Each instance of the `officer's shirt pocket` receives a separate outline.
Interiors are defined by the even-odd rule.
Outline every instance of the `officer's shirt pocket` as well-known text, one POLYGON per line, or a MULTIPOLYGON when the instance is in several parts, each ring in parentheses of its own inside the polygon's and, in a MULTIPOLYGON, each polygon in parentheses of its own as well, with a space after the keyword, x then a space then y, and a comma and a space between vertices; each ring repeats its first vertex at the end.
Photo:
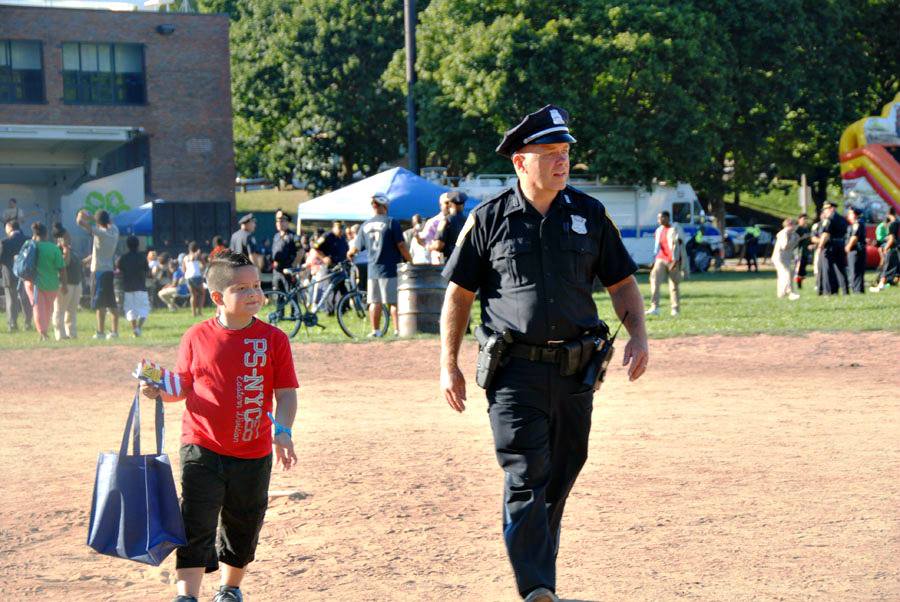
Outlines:
POLYGON ((590 287, 593 282, 593 267, 599 252, 599 247, 596 241, 588 235, 569 234, 560 238, 561 258, 561 273, 568 282, 582 286, 590 287))
POLYGON ((534 247, 530 239, 511 239, 499 242, 491 250, 490 256, 493 268, 501 275, 501 286, 505 288, 527 285, 534 282, 538 267, 534 247))

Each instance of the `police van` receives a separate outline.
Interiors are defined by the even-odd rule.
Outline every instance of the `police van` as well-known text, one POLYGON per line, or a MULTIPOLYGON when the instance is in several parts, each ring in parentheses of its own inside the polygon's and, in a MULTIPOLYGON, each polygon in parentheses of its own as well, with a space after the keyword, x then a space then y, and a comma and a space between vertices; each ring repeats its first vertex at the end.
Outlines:
MULTIPOLYGON (((663 211, 669 211, 673 222, 677 222, 683 229, 687 241, 696 235, 698 228, 703 228, 703 245, 692 246, 692 251, 698 253, 698 265, 708 266, 713 252, 717 253, 722 243, 719 231, 709 223, 693 188, 688 183, 679 183, 674 186, 662 183, 653 185, 650 189, 641 186, 601 184, 598 179, 575 177, 569 179, 570 185, 600 200, 619 229, 626 247, 635 262, 641 265, 651 265, 654 258, 654 234, 657 227, 657 214, 663 211)), ((479 201, 487 199, 507 188, 516 185, 516 176, 505 174, 483 174, 459 180, 456 189, 479 201)))

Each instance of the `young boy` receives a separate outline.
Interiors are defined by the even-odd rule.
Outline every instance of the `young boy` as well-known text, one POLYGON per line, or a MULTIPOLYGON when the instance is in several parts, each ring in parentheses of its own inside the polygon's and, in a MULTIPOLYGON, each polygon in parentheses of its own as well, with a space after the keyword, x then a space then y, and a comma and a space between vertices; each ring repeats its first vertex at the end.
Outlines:
POLYGON ((222 566, 221 584, 213 602, 243 602, 240 586, 246 567, 253 559, 267 505, 273 442, 277 461, 286 471, 297 463, 290 432, 297 408, 296 389, 298 385, 288 338, 282 331, 254 318, 264 302, 258 269, 242 254, 225 251, 210 262, 206 280, 218 315, 191 327, 182 338, 175 371, 181 378, 183 396, 173 397, 148 384, 143 387, 144 395, 153 398, 161 394, 165 402, 187 399, 182 424, 182 509, 188 545, 177 550, 177 602, 196 602, 203 575, 222 566), (272 397, 276 398, 274 442, 268 413, 272 411, 272 397), (217 535, 217 524, 221 518, 221 527, 217 535))
POLYGON ((130 235, 125 242, 129 252, 119 257, 115 265, 121 274, 124 297, 124 308, 126 319, 130 321, 134 337, 140 337, 142 333, 142 327, 149 314, 150 306, 146 285, 146 280, 149 275, 149 265, 145 255, 138 252, 139 240, 135 235, 130 235))

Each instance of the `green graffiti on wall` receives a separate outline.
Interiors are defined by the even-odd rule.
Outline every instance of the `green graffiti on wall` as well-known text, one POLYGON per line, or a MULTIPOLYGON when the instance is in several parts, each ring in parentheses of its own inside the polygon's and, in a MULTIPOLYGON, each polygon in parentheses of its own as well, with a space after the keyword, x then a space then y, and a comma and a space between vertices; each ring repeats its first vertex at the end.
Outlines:
POLYGON ((107 211, 112 216, 119 214, 130 209, 123 196, 117 189, 105 194, 101 192, 95 191, 90 192, 86 197, 82 209, 93 215, 97 211, 102 209, 107 211))

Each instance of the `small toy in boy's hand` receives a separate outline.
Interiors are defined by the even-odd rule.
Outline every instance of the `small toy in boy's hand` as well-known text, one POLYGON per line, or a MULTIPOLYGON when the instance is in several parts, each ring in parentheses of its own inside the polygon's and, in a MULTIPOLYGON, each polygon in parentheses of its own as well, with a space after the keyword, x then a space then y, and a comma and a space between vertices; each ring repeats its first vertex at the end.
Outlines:
POLYGON ((180 377, 175 373, 143 358, 134 371, 133 376, 142 381, 158 388, 168 394, 176 397, 181 395, 181 388, 180 377))

